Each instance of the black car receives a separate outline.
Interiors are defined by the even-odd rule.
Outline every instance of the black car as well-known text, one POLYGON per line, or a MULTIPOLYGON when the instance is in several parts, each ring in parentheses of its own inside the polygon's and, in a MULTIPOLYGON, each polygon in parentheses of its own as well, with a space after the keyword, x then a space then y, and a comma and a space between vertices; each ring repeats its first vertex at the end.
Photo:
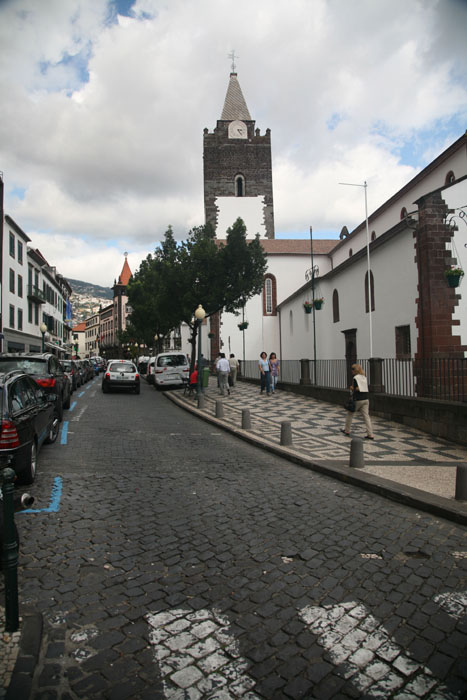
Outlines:
POLYGON ((47 394, 54 394, 56 397, 56 410, 60 420, 62 420, 63 414, 63 408, 70 408, 71 389, 69 380, 64 371, 57 357, 50 353, 24 353, 20 354, 6 354, 0 355, 0 373, 11 372, 9 371, 18 370, 32 376, 35 381, 40 385, 47 394))
POLYGON ((47 394, 36 382, 31 376, 18 371, 14 371, 4 374, 0 374, 0 463, 5 464, 9 463, 16 473, 18 483, 29 484, 33 482, 35 476, 37 464, 37 456, 44 442, 54 443, 59 431, 59 421, 56 404, 56 398, 54 394, 47 394))
POLYGON ((65 373, 68 377, 70 381, 71 389, 71 393, 81 386, 81 376, 77 366, 74 360, 61 360, 60 363, 65 373))

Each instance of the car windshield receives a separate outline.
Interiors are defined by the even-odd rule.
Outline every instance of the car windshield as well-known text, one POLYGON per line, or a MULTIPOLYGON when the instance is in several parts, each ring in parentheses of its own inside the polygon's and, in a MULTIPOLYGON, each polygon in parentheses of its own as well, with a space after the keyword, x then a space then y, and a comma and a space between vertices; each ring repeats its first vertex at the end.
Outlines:
POLYGON ((114 372, 134 373, 136 370, 133 364, 121 362, 122 363, 114 363, 109 367, 109 371, 114 372))
POLYGON ((6 372, 19 369, 28 374, 37 375, 42 375, 47 372, 47 364, 45 359, 37 358, 0 358, 0 371, 6 372))
POLYGON ((71 361, 62 361, 61 365, 65 368, 63 369, 70 370, 72 369, 72 365, 71 361))
POLYGON ((157 361, 157 366, 162 367, 178 367, 187 364, 187 358, 183 355, 169 355, 165 356, 160 356, 157 361))

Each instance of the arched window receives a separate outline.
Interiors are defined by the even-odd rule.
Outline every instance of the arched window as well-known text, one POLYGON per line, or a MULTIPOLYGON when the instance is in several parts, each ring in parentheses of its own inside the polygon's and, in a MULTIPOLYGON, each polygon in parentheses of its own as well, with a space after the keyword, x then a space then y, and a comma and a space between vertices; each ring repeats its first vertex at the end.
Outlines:
POLYGON ((277 315, 277 284, 276 279, 274 275, 268 273, 264 278, 263 299, 263 315, 270 315, 274 316, 277 315))
POLYGON ((448 172, 445 179, 445 184, 447 185, 452 184, 455 180, 455 175, 453 171, 452 170, 448 172))
POLYGON ((353 254, 353 250, 351 247, 349 250, 348 256, 349 255, 350 258, 353 254))
POLYGON ((334 323, 339 322, 340 318, 339 311, 339 297, 337 289, 334 289, 333 294, 332 300, 333 316, 333 321, 334 323))
POLYGON ((238 174, 235 178, 235 196, 237 197, 241 197, 245 196, 245 179, 242 174, 238 174))
MULTIPOLYGON (((370 269, 370 284, 371 306, 371 311, 375 311, 374 288, 374 279, 372 271, 370 269)), ((368 270, 365 274, 365 283, 364 287, 365 299, 365 310, 367 314, 369 312, 368 289, 368 270)))
POLYGON ((407 216, 407 210, 404 206, 401 210, 400 215, 400 219, 402 220, 406 218, 407 216))
POLYGON ((376 232, 373 230, 371 233, 371 241, 374 241, 376 238, 376 232))
POLYGON ((293 312, 291 309, 289 312, 289 330, 291 337, 293 334, 293 312))

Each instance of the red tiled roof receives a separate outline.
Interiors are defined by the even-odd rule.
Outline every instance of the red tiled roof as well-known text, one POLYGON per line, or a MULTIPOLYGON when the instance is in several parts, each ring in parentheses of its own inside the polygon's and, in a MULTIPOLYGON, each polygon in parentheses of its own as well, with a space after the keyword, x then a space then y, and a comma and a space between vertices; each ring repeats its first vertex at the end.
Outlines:
POLYGON ((125 261, 123 266, 122 271, 119 277, 118 284, 124 285, 126 286, 132 276, 132 274, 129 265, 127 261, 127 258, 125 258, 125 261))
MULTIPOLYGON (((311 249, 310 240, 304 239, 261 239, 261 243, 263 248, 267 254, 291 254, 311 255, 311 249)), ((328 254, 337 244, 339 240, 321 239, 313 239, 313 252, 316 254, 328 254)))
POLYGON ((81 322, 72 328, 72 332, 82 332, 86 330, 86 322, 81 322))

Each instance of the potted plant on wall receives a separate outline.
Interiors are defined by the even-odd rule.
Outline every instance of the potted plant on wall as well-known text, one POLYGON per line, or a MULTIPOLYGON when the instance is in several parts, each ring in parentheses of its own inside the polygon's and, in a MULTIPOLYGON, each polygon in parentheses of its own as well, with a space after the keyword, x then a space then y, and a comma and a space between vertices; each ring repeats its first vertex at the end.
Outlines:
POLYGON ((445 270, 445 275, 447 279, 449 287, 458 287, 460 283, 460 279, 464 276, 464 271, 459 267, 452 266, 452 267, 445 270))
POLYGON ((214 339, 215 335, 213 332, 209 332, 208 334, 208 338, 212 339, 213 337, 214 339))
POLYGON ((320 310, 322 306, 324 303, 324 298, 322 297, 320 298, 316 298, 314 301, 314 306, 316 310, 320 310))
POLYGON ((248 321, 244 321, 238 324, 239 331, 240 330, 242 331, 248 328, 249 323, 248 321))
POLYGON ((307 313, 311 313, 313 306, 313 302, 305 301, 303 305, 306 314, 307 313))

